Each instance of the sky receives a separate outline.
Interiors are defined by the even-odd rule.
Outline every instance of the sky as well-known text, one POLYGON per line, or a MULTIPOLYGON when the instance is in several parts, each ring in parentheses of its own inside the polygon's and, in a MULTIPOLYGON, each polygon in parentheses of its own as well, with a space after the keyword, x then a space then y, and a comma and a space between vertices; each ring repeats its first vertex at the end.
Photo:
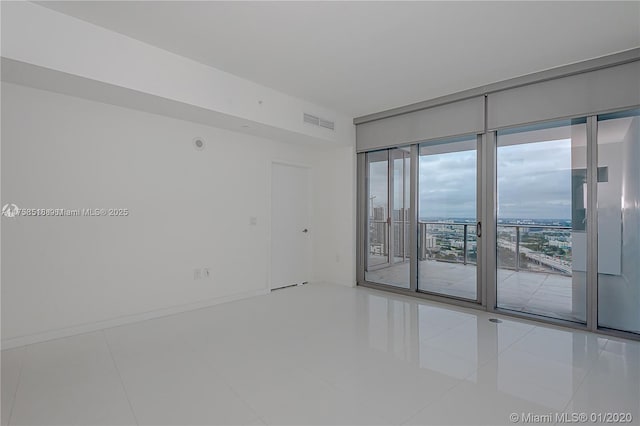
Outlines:
POLYGON ((498 181, 498 218, 550 219, 571 219, 571 139, 498 147, 497 159, 498 181))
MULTIPOLYGON (((571 139, 561 140, 498 147, 497 154, 498 188, 498 218, 543 219, 571 219, 571 139)), ((419 218, 476 218, 476 150, 419 156, 419 218)), ((386 162, 371 163, 370 176, 370 196, 376 197, 372 200, 374 207, 384 205, 386 201, 386 162)))
POLYGON ((421 156, 419 162, 419 217, 430 218, 476 218, 476 196, 477 156, 475 150, 466 151, 442 154, 421 156))

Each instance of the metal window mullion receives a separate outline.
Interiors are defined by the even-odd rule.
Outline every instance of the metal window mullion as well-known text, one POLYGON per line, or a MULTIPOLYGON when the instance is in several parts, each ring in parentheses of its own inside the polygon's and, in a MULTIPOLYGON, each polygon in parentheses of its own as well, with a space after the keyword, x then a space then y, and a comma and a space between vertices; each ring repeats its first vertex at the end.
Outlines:
POLYGON ((356 281, 360 283, 365 281, 365 273, 368 263, 368 241, 369 237, 368 226, 368 219, 369 215, 368 208, 368 169, 366 161, 366 154, 362 153, 357 155, 357 228, 356 233, 357 237, 357 262, 356 281))
POLYGON ((587 224, 587 326, 590 330, 594 331, 598 329, 598 223, 597 200, 597 177, 598 157, 597 134, 597 116, 589 116, 587 119, 587 224))
POLYGON ((497 189, 496 160, 496 132, 488 132, 483 135, 482 157, 483 156, 482 192, 483 194, 482 243, 483 251, 482 255, 483 283, 483 290, 482 301, 487 310, 494 311, 496 307, 497 294, 496 291, 497 283, 496 279, 497 273, 496 250, 496 211, 497 189))
POLYGON ((387 186, 388 184, 387 205, 387 224, 388 228, 387 233, 388 242, 387 240, 388 261, 389 265, 393 265, 395 263, 394 248, 394 226, 393 219, 394 199, 394 156, 395 152, 393 148, 387 151, 388 167, 387 186))
MULTIPOLYGON (((484 158, 483 135, 477 135, 476 165, 476 287, 476 301, 484 306, 485 290, 484 280, 483 253, 484 252, 483 245, 484 235, 478 236, 478 230, 477 223, 484 224, 483 212, 484 208, 484 166, 483 168, 484 158)), ((465 261, 466 257, 467 242, 465 239, 465 261)), ((467 238, 465 231, 465 238, 467 238)))
POLYGON ((411 191, 410 180, 411 182, 411 148, 409 154, 403 153, 403 198, 404 202, 403 223, 403 252, 406 260, 410 260, 411 251, 410 247, 411 241, 410 237, 411 233, 410 225, 411 221, 410 213, 411 211, 411 196, 410 192, 407 200, 407 190, 411 191), (407 166, 410 170, 406 170, 407 166))
POLYGON ((418 281, 418 200, 418 171, 419 145, 411 145, 410 170, 410 205, 409 210, 410 232, 410 280, 409 284, 412 291, 417 291, 418 281))

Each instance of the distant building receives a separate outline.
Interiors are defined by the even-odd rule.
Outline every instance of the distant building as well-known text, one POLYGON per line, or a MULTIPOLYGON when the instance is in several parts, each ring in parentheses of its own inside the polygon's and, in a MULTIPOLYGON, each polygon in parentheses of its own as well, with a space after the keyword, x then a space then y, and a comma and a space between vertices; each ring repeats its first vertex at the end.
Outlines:
POLYGON ((549 245, 551 246, 558 247, 564 249, 571 249, 571 242, 567 241, 555 240, 549 240, 549 245))

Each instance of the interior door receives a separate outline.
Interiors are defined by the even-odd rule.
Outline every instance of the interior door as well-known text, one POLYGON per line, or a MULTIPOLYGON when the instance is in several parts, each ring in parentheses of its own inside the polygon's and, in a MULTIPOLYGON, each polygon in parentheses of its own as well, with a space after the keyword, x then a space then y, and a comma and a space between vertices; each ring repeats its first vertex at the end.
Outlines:
POLYGON ((271 290, 303 283, 309 281, 311 268, 311 240, 309 194, 309 172, 307 168, 277 163, 273 163, 272 169, 271 198, 271 290))

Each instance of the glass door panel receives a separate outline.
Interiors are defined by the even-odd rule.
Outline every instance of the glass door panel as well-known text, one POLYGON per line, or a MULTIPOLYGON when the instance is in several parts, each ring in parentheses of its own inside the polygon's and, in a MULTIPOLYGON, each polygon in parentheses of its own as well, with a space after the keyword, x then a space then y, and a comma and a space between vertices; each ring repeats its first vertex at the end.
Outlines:
POLYGON ((388 150, 369 153, 367 155, 368 197, 368 255, 367 270, 371 270, 389 264, 389 254, 388 247, 389 233, 387 221, 389 208, 388 195, 388 182, 389 178, 388 173, 389 166, 388 155, 388 150))
POLYGON ((497 175, 497 307, 582 323, 586 323, 586 271, 587 267, 586 200, 586 120, 550 123, 498 132, 496 165, 497 175))
POLYGON ((477 288, 477 241, 476 234, 477 212, 477 138, 474 136, 463 139, 447 140, 421 144, 419 149, 418 246, 418 289, 422 291, 476 301, 478 297, 477 288))
POLYGON ((393 230, 394 263, 405 263, 409 261, 409 219, 410 193, 409 189, 410 151, 408 147, 406 150, 399 149, 390 151, 393 159, 393 217, 393 230))
POLYGON ((365 270, 365 280, 374 283, 390 285, 397 287, 409 288, 410 254, 409 220, 410 184, 410 147, 405 147, 367 153, 368 211, 367 215, 368 227, 367 255, 365 270))
POLYGON ((598 224, 598 326, 636 333, 640 333, 640 109, 598 117, 598 132, 597 136, 598 154, 598 186, 597 190, 598 224))

